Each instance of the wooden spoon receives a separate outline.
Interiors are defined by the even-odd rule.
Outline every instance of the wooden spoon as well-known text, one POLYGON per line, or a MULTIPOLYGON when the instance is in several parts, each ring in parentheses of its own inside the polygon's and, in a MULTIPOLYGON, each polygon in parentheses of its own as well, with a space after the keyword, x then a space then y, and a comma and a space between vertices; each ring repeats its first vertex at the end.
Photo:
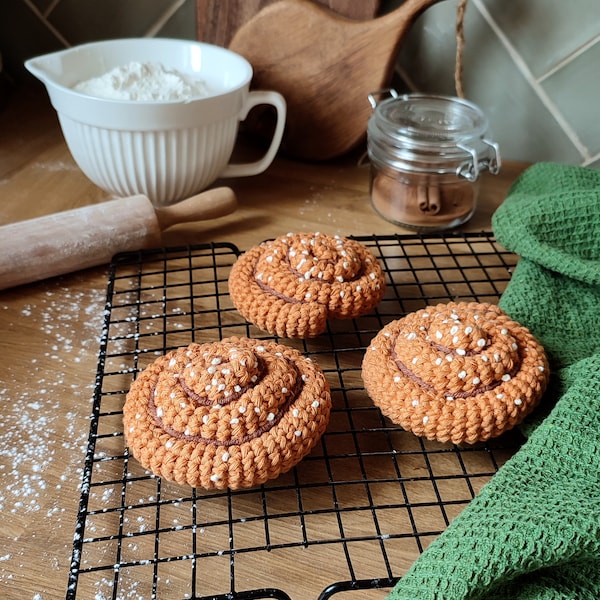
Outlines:
POLYGON ((406 0, 399 8, 384 16, 363 22, 349 20, 308 0, 281 0, 263 9, 237 31, 229 48, 242 55, 252 64, 254 71, 253 88, 277 90, 284 95, 288 104, 286 129, 281 151, 299 159, 324 160, 341 155, 353 148, 363 139, 372 109, 367 96, 389 85, 399 47, 414 20, 427 8, 441 0, 406 0))

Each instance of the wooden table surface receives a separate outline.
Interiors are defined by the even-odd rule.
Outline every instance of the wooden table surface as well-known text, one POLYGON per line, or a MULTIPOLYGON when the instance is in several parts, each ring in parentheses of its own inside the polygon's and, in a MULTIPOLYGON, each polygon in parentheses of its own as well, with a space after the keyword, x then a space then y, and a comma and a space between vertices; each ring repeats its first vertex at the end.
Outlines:
MULTIPOLYGON (((107 283, 107 267, 103 266, 0 292, 0 520, 0 597, 7 599, 36 599, 61 598, 65 595, 87 438, 107 283)), ((263 175, 228 182, 238 195, 239 207, 234 214, 209 222, 178 227, 165 234, 164 244, 210 241, 230 241, 243 250, 267 238, 291 231, 321 231, 332 234, 352 235, 407 233, 373 213, 368 200, 369 169, 357 165, 358 154, 326 164, 300 164, 279 158, 263 175)), ((102 201, 110 197, 86 179, 72 160, 64 142, 55 115, 44 92, 37 88, 16 92, 0 114, 0 225, 102 201)), ((507 163, 499 176, 484 176, 478 212, 463 229, 471 231, 490 230, 490 216, 504 198, 508 187, 526 165, 507 163)))

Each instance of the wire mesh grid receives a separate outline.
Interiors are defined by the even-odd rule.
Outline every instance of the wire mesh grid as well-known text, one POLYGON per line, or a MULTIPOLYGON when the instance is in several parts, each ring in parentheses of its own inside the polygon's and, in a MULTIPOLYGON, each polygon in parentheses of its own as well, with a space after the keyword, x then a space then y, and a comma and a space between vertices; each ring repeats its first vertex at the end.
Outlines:
POLYGON ((328 429, 314 451, 289 472, 262 486, 242 491, 208 492, 167 482, 146 471, 126 452, 121 415, 125 396, 136 374, 165 352, 190 343, 212 341, 234 335, 265 339, 275 339, 245 322, 229 301, 227 282, 230 267, 241 252, 232 244, 214 244, 117 255, 111 265, 88 446, 66 598, 250 599, 381 598, 428 545, 438 536, 522 443, 515 431, 485 444, 461 447, 422 440, 387 421, 370 401, 362 385, 360 367, 364 351, 378 330, 390 321, 429 304, 461 299, 495 303, 507 284, 518 258, 498 246, 490 232, 473 234, 356 237, 380 259, 387 277, 386 295, 374 313, 351 321, 331 322, 326 333, 312 340, 277 340, 295 347, 318 363, 330 383, 334 405, 328 429))

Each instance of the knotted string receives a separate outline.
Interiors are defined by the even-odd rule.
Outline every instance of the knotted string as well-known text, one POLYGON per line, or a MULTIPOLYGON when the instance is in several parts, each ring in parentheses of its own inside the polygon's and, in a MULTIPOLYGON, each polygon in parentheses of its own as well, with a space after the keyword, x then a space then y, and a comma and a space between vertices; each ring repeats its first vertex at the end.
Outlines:
POLYGON ((456 31, 456 48, 455 71, 455 83, 456 93, 458 97, 463 98, 465 97, 463 85, 463 57, 465 41, 464 32, 464 18, 468 0, 459 0, 457 8, 456 31))

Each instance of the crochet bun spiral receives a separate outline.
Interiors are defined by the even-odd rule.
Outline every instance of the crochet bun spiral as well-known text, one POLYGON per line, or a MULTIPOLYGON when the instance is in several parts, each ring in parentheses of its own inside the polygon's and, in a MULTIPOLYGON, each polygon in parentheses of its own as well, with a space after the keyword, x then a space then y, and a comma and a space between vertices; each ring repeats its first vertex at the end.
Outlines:
POLYGON ((471 302, 442 304, 421 309, 389 324, 376 335, 363 358, 362 375, 366 390, 373 401, 390 420, 417 435, 442 442, 473 443, 497 436, 521 422, 537 405, 547 385, 549 374, 548 362, 543 348, 526 328, 513 321, 496 305, 471 302))
POLYGON ((174 350, 159 358, 142 372, 132 384, 124 406, 124 430, 127 443, 134 456, 145 468, 170 481, 208 489, 238 489, 259 485, 291 469, 315 446, 328 424, 331 406, 329 385, 319 367, 295 350, 275 343, 232 337, 219 342, 192 345, 174 350))
POLYGON ((380 264, 365 246, 353 240, 316 233, 290 234, 254 247, 238 258, 231 271, 229 279, 229 291, 234 305, 247 320, 263 330, 281 337, 309 339, 325 331, 328 319, 349 319, 368 313, 379 303, 385 291, 385 280, 380 264))

